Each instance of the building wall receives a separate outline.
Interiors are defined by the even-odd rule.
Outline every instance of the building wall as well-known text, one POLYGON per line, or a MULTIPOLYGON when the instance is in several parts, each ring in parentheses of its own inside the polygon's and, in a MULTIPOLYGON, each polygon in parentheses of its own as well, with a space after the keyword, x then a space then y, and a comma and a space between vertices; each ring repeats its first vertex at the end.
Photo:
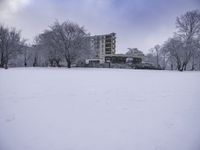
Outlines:
POLYGON ((90 37, 91 39, 91 48, 95 51, 96 55, 95 57, 100 59, 104 62, 105 61, 105 57, 106 55, 115 54, 116 50, 116 34, 114 33, 109 33, 111 34, 99 35, 92 36, 90 37))

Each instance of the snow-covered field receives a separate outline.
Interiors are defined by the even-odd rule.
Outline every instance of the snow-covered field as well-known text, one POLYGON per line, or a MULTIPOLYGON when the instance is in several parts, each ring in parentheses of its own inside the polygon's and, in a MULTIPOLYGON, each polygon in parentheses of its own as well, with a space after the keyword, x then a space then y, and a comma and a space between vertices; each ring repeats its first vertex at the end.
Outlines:
POLYGON ((153 71, 141 70, 109 69, 97 69, 35 68, 15 68, 17 69, 0 70, 0 150, 200 150, 200 72, 153 71))

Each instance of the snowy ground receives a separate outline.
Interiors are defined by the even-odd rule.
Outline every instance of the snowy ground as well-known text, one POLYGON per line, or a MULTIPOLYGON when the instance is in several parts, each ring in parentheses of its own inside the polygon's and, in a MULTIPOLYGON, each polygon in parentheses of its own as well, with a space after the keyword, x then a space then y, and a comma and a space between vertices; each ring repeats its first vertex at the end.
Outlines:
POLYGON ((200 72, 181 72, 136 70, 114 69, 90 69, 28 68, 18 68, 16 69, 0 70, 0 150, 200 150, 200 72))

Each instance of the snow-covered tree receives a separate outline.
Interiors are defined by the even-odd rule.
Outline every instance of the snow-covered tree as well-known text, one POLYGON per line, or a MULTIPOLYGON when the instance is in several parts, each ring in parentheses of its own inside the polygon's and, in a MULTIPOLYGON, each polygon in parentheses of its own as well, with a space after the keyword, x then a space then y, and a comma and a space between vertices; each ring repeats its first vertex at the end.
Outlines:
POLYGON ((52 58, 57 61, 61 60, 62 57, 66 60, 68 68, 70 68, 72 63, 76 61, 87 53, 89 49, 88 45, 86 41, 88 34, 86 33, 84 28, 79 26, 78 24, 68 21, 64 22, 60 24, 60 23, 56 21, 52 26, 41 35, 39 37, 44 47, 46 44, 46 48, 48 48, 48 54, 49 58, 53 57, 52 58))
MULTIPOLYGON (((186 68, 192 57, 194 61, 194 57, 195 57, 198 47, 197 49, 197 43, 199 43, 199 38, 198 38, 200 34, 200 12, 199 10, 195 10, 193 11, 189 11, 179 17, 177 17, 176 24, 176 26, 178 30, 176 34, 176 36, 178 36, 182 42, 182 52, 184 56, 182 59, 183 62, 181 70, 186 70, 186 68)), ((194 67, 194 63, 193 65, 192 69, 194 67)))
POLYGON ((63 57, 63 50, 61 41, 54 35, 53 31, 46 30, 44 33, 39 35, 38 37, 39 41, 38 39, 37 49, 41 49, 44 53, 43 54, 45 55, 43 55, 48 61, 51 67, 52 66, 56 66, 60 67, 60 63, 63 57))
POLYGON ((5 27, 2 25, 0 25, 0 57, 1 61, 0 62, 0 66, 5 68, 6 70, 8 67, 9 61, 18 55, 19 53, 22 49, 24 44, 24 40, 22 40, 21 36, 19 31, 18 31, 14 28, 10 29, 5 27))
MULTIPOLYGON (((163 49, 165 49, 168 54, 169 52, 169 54, 171 58, 169 59, 173 60, 174 59, 176 63, 176 68, 180 71, 182 71, 184 66, 184 61, 183 61, 184 59, 183 44, 180 38, 179 37, 176 37, 168 39, 168 41, 163 45, 163 49)), ((171 65, 173 65, 172 62, 171 65)))
POLYGON ((143 57, 144 55, 144 53, 136 48, 128 48, 128 52, 126 52, 126 55, 139 56, 143 57))

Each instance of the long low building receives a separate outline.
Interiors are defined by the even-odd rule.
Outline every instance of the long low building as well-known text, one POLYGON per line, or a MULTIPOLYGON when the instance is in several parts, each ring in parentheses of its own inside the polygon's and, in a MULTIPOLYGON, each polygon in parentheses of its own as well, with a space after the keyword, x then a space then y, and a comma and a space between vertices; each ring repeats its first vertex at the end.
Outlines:
POLYGON ((141 63, 142 61, 142 57, 140 56, 129 55, 123 54, 112 54, 110 55, 105 55, 105 62, 118 63, 131 63, 129 62, 133 63, 138 64, 136 63, 141 63))

